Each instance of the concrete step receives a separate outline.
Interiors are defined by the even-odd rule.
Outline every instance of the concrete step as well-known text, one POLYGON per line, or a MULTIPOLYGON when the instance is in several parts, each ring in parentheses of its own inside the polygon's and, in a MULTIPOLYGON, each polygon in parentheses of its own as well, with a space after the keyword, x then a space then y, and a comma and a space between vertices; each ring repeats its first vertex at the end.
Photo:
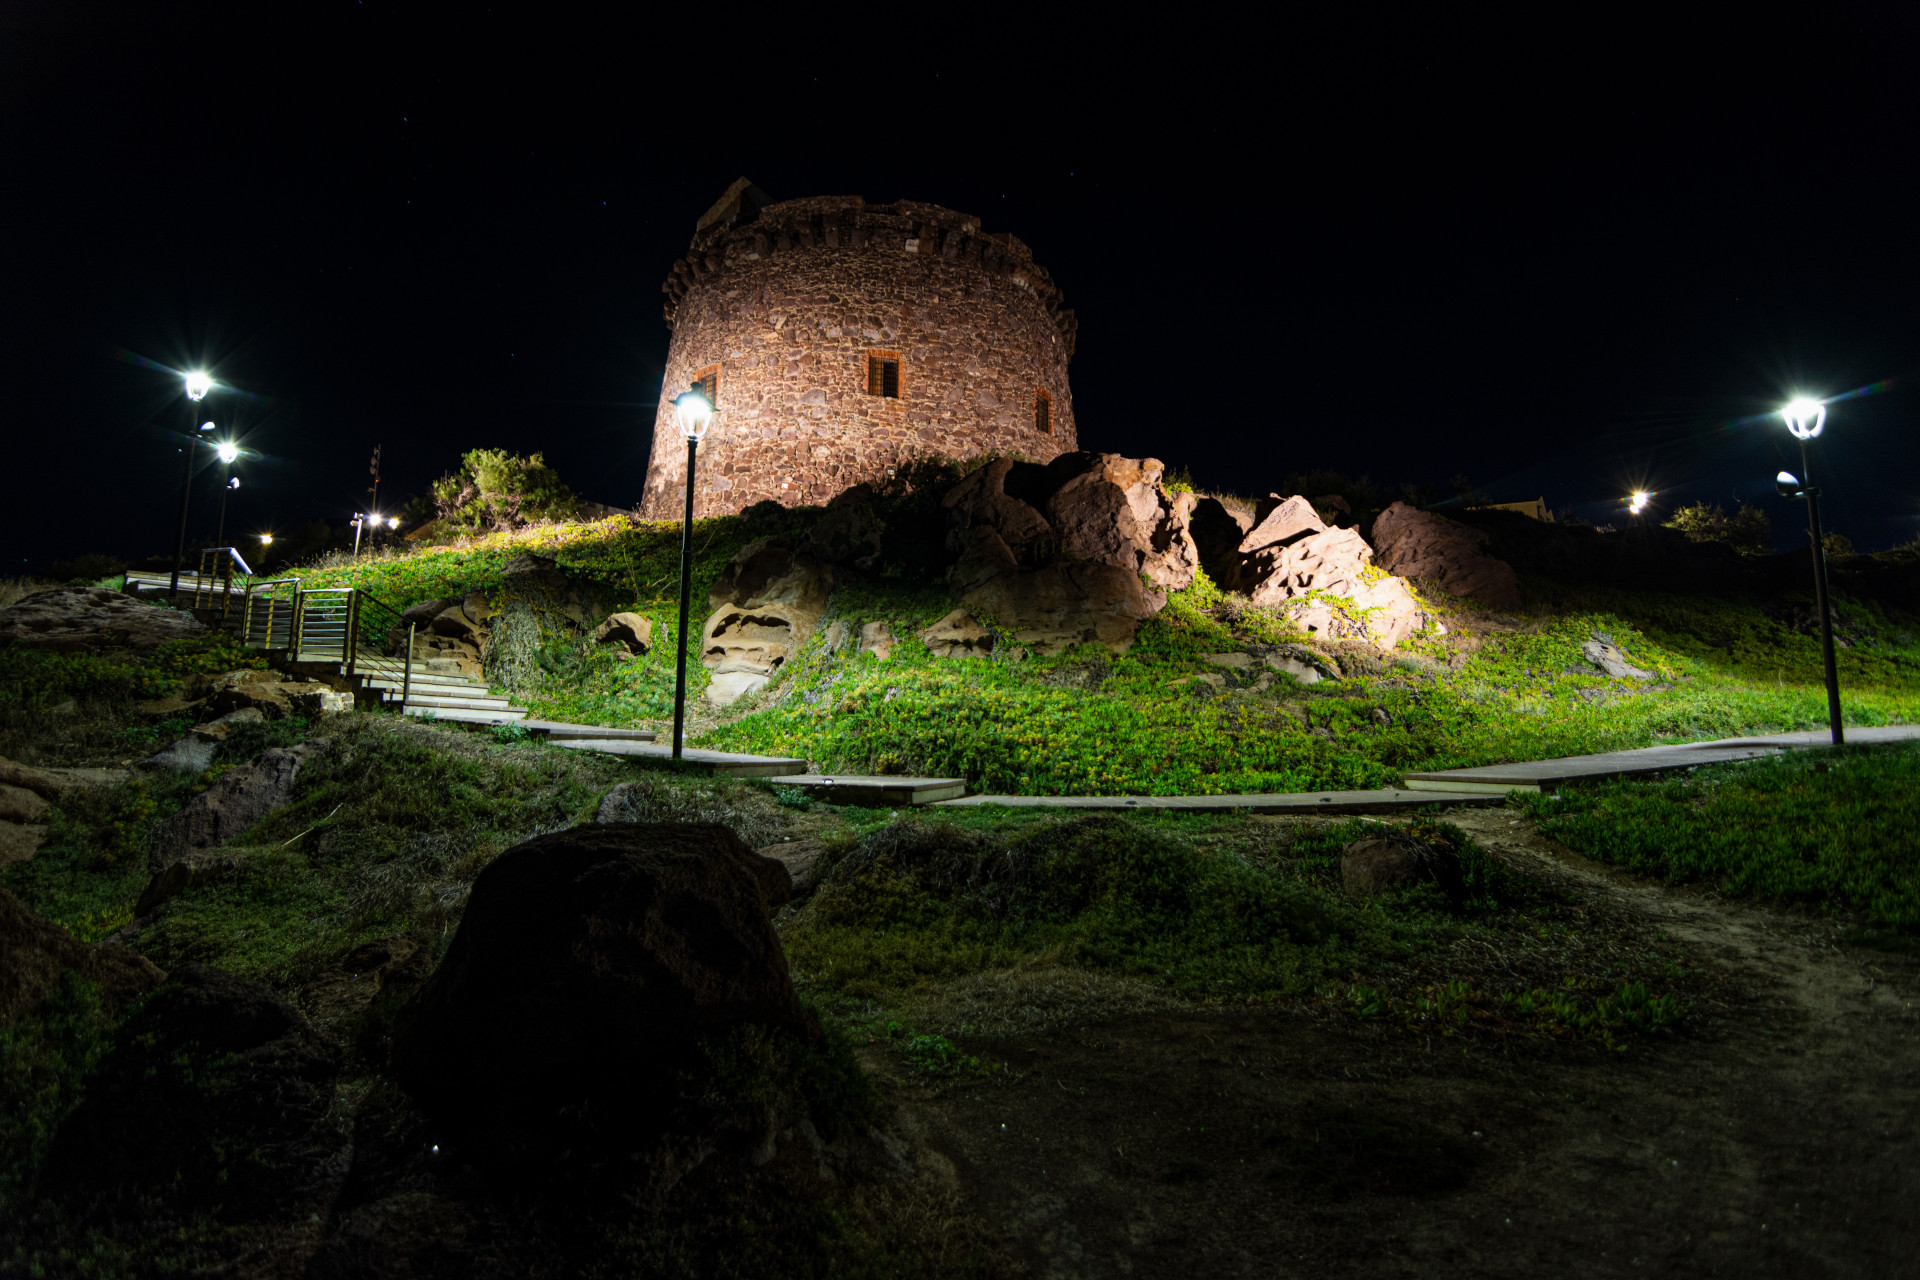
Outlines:
POLYGON ((450 692, 488 694, 489 690, 485 684, 479 682, 446 677, 428 676, 416 673, 407 681, 399 673, 370 672, 363 665, 356 668, 356 674, 366 681, 369 687, 388 688, 399 691, 404 685, 416 691, 450 692))
POLYGON ((417 707, 433 709, 455 709, 484 711, 513 709, 527 715, 526 709, 512 707, 510 698, 504 695, 496 695, 473 697, 448 697, 429 695, 412 695, 406 700, 409 708, 417 707))
POLYGON ((495 710, 419 707, 410 705, 403 710, 405 715, 424 718, 429 717, 440 721, 461 723, 494 724, 514 723, 526 719, 527 711, 521 708, 507 708, 495 710))

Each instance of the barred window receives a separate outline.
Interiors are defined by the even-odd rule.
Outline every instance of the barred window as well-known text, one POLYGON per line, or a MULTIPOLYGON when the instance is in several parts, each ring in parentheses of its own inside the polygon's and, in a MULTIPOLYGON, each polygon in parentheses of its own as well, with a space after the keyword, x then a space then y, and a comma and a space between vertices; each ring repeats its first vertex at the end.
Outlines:
POLYGON ((869 352, 867 378, 867 395, 898 399, 901 394, 900 357, 898 352, 873 350, 869 352))
POLYGON ((1036 429, 1040 434, 1052 435, 1051 408, 1051 396, 1045 389, 1037 389, 1035 395, 1034 423, 1036 429))
POLYGON ((716 363, 697 370, 693 380, 698 383, 709 402, 717 411, 720 407, 718 389, 721 366, 716 363))

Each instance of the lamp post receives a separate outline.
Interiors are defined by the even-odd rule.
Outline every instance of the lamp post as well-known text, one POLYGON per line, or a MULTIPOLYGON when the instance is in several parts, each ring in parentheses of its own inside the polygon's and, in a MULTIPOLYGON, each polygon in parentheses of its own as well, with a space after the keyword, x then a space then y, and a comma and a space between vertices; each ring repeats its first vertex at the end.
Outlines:
MULTIPOLYGON (((189 429, 185 451, 186 459, 181 491, 175 554, 170 581, 170 596, 178 596, 181 564, 183 560, 195 448, 199 435, 192 429, 194 420, 198 415, 198 405, 207 395, 214 385, 211 377, 203 372, 195 372, 184 375, 184 388, 188 403, 188 423, 189 429)), ((214 423, 207 422, 198 427, 201 432, 212 430, 214 423)))
POLYGON ((677 654, 672 758, 679 760, 683 755, 684 717, 691 578, 691 525, 694 513, 694 487, 698 445, 708 429, 716 411, 708 399, 701 384, 695 381, 689 390, 675 398, 675 420, 687 444, 686 497, 683 527, 679 613, 679 639, 677 654))
POLYGON ((240 487, 240 480, 232 474, 232 466, 241 453, 239 446, 230 441, 219 443, 216 449, 217 455, 227 469, 223 484, 221 502, 214 546, 219 547, 224 546, 224 519, 228 496, 234 490, 240 487))
POLYGON ((1831 741, 1836 746, 1845 744, 1827 585, 1827 567, 1818 504, 1819 491, 1811 480, 1809 441, 1821 435, 1826 417, 1826 406, 1817 400, 1802 397, 1795 399, 1782 409, 1781 415, 1790 433, 1799 441, 1802 463, 1800 478, 1784 470, 1776 476, 1776 489, 1784 498, 1803 497, 1807 501, 1815 580, 1816 598, 1820 616, 1825 678, 1828 701, 1831 741))

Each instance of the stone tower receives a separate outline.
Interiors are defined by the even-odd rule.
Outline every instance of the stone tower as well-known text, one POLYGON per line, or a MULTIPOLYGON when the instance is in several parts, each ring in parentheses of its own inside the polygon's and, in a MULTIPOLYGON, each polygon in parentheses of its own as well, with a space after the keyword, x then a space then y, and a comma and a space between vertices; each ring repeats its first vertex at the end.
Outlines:
POLYGON ((856 196, 774 202, 743 177, 699 221, 688 253, 667 277, 665 317, 672 334, 641 511, 646 518, 678 520, 684 504, 685 444, 674 423, 672 399, 698 379, 721 411, 699 449, 695 510, 698 517, 733 513, 768 498, 787 505, 820 504, 858 482, 884 482, 891 468, 917 458, 1011 454, 1042 462, 1078 448, 1068 372, 1077 324, 1047 272, 1012 234, 982 232, 978 218, 912 201, 872 207, 856 196))

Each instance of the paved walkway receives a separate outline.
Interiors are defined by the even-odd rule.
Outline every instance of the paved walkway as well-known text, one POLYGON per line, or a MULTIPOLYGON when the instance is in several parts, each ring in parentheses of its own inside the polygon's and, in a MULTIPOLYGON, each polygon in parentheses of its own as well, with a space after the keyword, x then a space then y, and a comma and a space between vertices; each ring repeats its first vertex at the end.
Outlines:
POLYGON ((1398 812, 1424 807, 1500 804, 1505 793, 1393 790, 1372 790, 1287 794, 1241 794, 1190 796, 1041 796, 979 795, 940 802, 944 806, 1004 805, 1009 807, 1202 812, 1243 811, 1262 814, 1292 814, 1315 813, 1340 814, 1398 812))
MULTIPOLYGON (((1408 774, 1404 779, 1408 789, 1503 794, 1509 791, 1546 792, 1568 782, 1649 773, 1784 754, 1788 750, 1824 747, 1831 741, 1828 729, 1677 744, 1544 761, 1524 762, 1408 774)), ((1849 745, 1868 745, 1920 739, 1920 725, 1848 728, 1844 734, 1849 745)))

